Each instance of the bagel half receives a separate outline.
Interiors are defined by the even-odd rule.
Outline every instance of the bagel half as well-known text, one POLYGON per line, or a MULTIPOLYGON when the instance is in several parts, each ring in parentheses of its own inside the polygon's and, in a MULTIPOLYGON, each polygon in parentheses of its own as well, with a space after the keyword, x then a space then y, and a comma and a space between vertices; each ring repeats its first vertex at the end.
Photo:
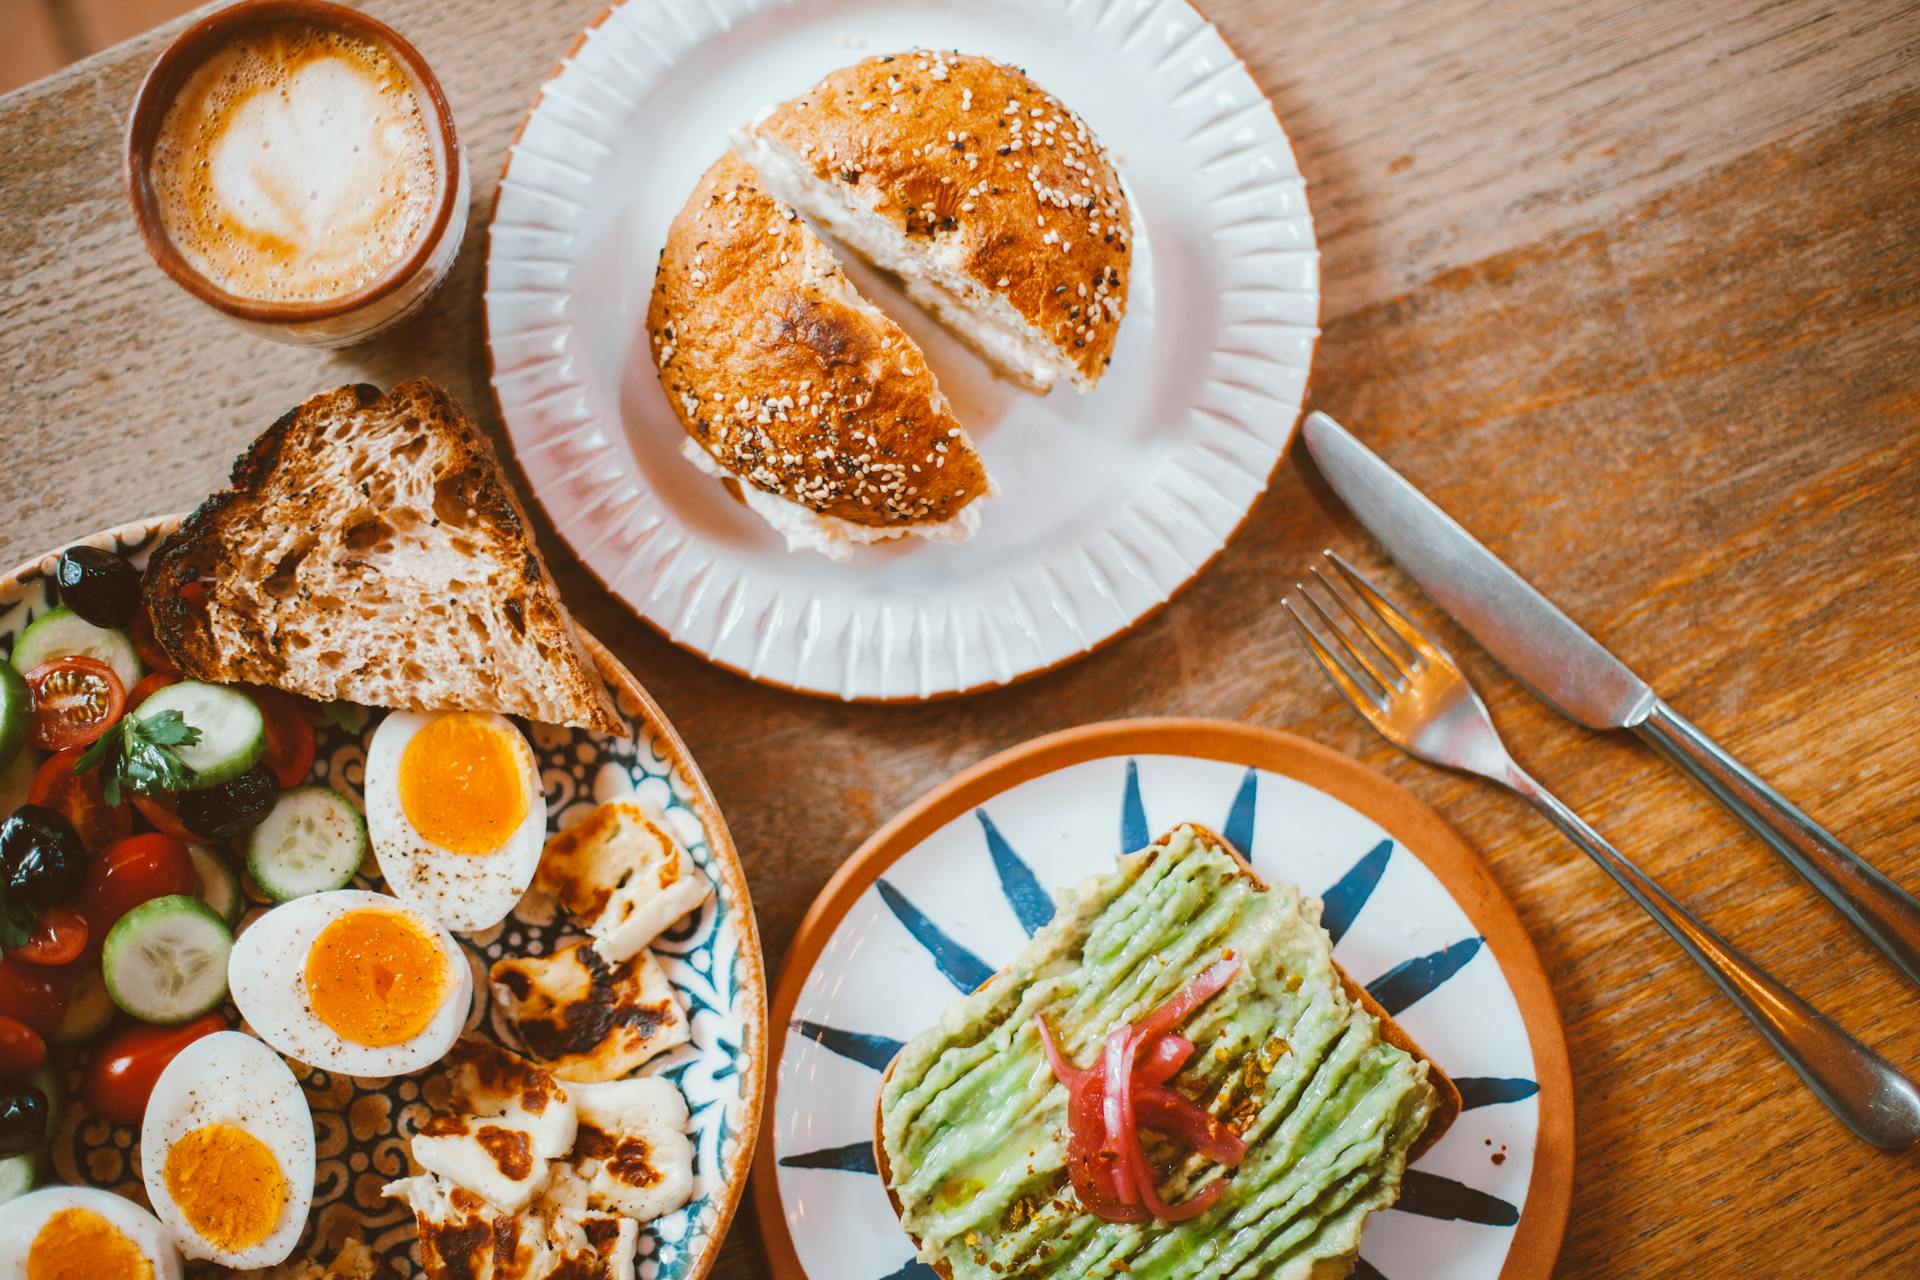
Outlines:
POLYGON ((857 293, 829 250, 794 210, 772 198, 741 159, 728 153, 708 168, 672 224, 658 265, 647 320, 649 350, 668 400, 689 436, 682 451, 784 535, 790 548, 808 547, 845 560, 854 544, 910 535, 963 542, 978 525, 977 499, 990 495, 992 483, 915 343, 895 323, 857 293))
MULTIPOLYGON (((1396 1163, 1402 1168, 1436 1143, 1462 1112, 1462 1098, 1455 1084, 1370 995, 1330 959, 1331 969, 1347 999, 1375 1025, 1379 1040, 1413 1058, 1431 1090, 1422 1127, 1414 1134, 1396 1163)), ((896 1191, 895 1171, 885 1131, 885 1099, 899 1062, 928 1037, 938 1035, 954 1014, 950 1009, 938 1026, 901 1050, 884 1072, 875 1105, 873 1149, 877 1171, 895 1214, 904 1221, 904 1207, 896 1191)), ((1277 1275, 1288 1280, 1338 1280, 1353 1271, 1359 1241, 1357 1231, 1348 1245, 1324 1256, 1287 1259, 1277 1275)), ((1156 857, 1185 832, 1191 834, 1193 846, 1230 855, 1239 863, 1239 875, 1258 893, 1268 889, 1230 844, 1200 824, 1182 824, 1135 857, 1156 857)), ((1023 1265, 1016 1272, 991 1255, 996 1242, 983 1236, 970 1236, 967 1242, 968 1261, 992 1273, 1026 1274, 1023 1265)), ((952 1261, 938 1253, 930 1257, 921 1238, 907 1231, 918 1254, 943 1280, 956 1280, 952 1261)), ((1004 968, 960 1004, 976 1001, 998 983, 1014 980, 1004 968)), ((1072 1199, 1072 1191, 1063 1188, 1053 1199, 1052 1209, 1072 1199)), ((1113 1274, 1126 1274, 1125 1258, 1118 1267, 1105 1264, 1113 1274)), ((1157 1228, 1150 1222, 1139 1229, 1151 1233, 1157 1228)), ((1054 1259, 1042 1256, 1038 1263, 1049 1263, 1054 1259)), ((1029 946, 1040 944, 1044 931, 1029 946)), ((1062 898, 1063 911, 1070 900, 1062 898)))
POLYGON ((1083 121, 1019 70, 977 56, 919 50, 875 57, 831 73, 805 94, 775 108, 736 138, 736 148, 778 198, 794 206, 872 264, 899 275, 911 297, 1004 374, 1032 391, 1045 392, 1061 380, 1089 392, 1107 369, 1127 301, 1132 228, 1128 202, 1112 166, 1083 121))

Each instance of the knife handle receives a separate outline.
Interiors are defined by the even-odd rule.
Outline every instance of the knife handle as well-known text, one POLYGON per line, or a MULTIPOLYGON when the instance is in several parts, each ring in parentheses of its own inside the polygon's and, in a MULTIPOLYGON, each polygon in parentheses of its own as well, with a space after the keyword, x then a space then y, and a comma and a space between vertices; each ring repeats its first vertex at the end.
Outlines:
POLYGON ((1633 729, 1697 781, 1770 846, 1848 918, 1915 983, 1920 985, 1920 901, 1858 856, 1665 703, 1656 699, 1649 714, 1633 729))

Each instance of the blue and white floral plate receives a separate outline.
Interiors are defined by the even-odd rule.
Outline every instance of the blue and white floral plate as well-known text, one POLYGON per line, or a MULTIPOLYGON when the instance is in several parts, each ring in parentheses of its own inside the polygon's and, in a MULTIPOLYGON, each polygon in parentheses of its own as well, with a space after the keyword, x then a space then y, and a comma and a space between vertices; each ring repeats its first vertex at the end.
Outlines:
MULTIPOLYGON (((691 1043, 652 1061, 644 1071, 674 1079, 688 1100, 696 1156, 694 1199, 641 1231, 637 1280, 698 1280, 710 1271, 743 1190, 758 1127, 765 1078, 766 994, 759 940, 743 871, 712 795, 675 731, 635 678, 590 636, 586 645, 612 690, 629 733, 619 738, 519 721, 540 761, 552 831, 570 824, 599 802, 638 791, 662 807, 715 892, 703 909, 665 934, 654 946, 690 1019, 691 1043)), ((399 1275, 419 1275, 412 1213, 379 1192, 385 1182, 408 1173, 407 1138, 427 1111, 418 1076, 379 1080, 346 1077, 293 1064, 313 1110, 319 1161, 312 1215, 299 1254, 325 1261, 351 1236, 364 1241, 399 1275)), ((60 1182, 103 1187, 145 1204, 138 1166, 138 1131, 89 1116, 76 1091, 54 1144, 53 1171, 60 1182)), ((469 1032, 502 1039, 486 975, 492 961, 509 954, 545 954, 571 934, 566 921, 529 903, 500 925, 479 934, 459 935, 477 978, 469 1032)), ((0 651, 9 652, 27 622, 54 604, 55 550, 0 577, 0 651)), ((359 803, 367 737, 320 725, 316 773, 359 803)), ((116 551, 137 564, 180 522, 177 516, 145 520, 77 540, 116 551)), ((246 921, 267 907, 266 898, 249 882, 246 921)), ((78 1086, 85 1048, 65 1061, 69 1084, 78 1086)), ((357 884, 379 887, 371 857, 357 884)))
POLYGON ((1568 1214, 1573 1166, 1572 1084, 1562 1027, 1545 975, 1522 925, 1483 863, 1432 810, 1380 774, 1299 738, 1247 726, 1196 720, 1132 720, 1055 733, 995 757, 939 787, 875 834, 822 892, 800 928, 773 995, 773 1091, 756 1165, 756 1208, 775 1275, 782 1280, 934 1280, 899 1227, 875 1171, 872 1135, 880 1076, 898 1047, 1001 966, 1053 914, 1052 896, 1185 820, 1211 825, 1247 855, 1263 880, 1293 882, 1322 897, 1337 959, 1459 1084, 1465 1108, 1457 1122, 1408 1171, 1399 1203, 1369 1224, 1355 1276, 1391 1280, 1529 1280, 1550 1275, 1568 1214))

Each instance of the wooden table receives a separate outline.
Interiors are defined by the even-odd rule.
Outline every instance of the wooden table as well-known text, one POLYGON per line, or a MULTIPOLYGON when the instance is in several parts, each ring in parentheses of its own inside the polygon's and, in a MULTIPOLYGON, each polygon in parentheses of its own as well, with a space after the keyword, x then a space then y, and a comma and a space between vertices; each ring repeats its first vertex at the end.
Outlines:
MULTIPOLYGON (((1896 878, 1920 886, 1920 263, 1920 12, 1907 0, 1476 3, 1469 0, 1216 0, 1211 12, 1272 94, 1307 172, 1324 255, 1325 314, 1312 401, 1344 419, 1701 724, 1896 878)), ((1533 933, 1562 1004, 1579 1091, 1578 1179, 1561 1271, 1568 1276, 1884 1276, 1920 1274, 1920 1170, 1854 1142, 1649 922, 1516 800, 1403 759, 1337 701, 1281 619, 1278 598, 1318 547, 1336 545, 1408 592, 1304 460, 1295 457, 1213 569, 1125 642, 1033 683, 928 707, 851 707, 768 690, 710 668, 642 628, 548 537, 547 551, 578 614, 652 687, 712 781, 745 858, 771 962, 835 865, 884 818, 950 772, 1036 734, 1100 718, 1157 713, 1234 717, 1302 733, 1379 767, 1434 804, 1482 851, 1533 933)), ((12 562, 76 532, 190 504, 221 481, 230 456, 287 405, 336 383, 432 374, 489 420, 478 306, 483 230, 504 148, 537 84, 601 0, 386 0, 369 6, 418 43, 445 80, 477 177, 466 255, 427 315, 374 348, 328 355, 243 337, 171 286, 141 252, 120 191, 119 135, 138 75, 168 35, 155 31, 0 101, 0 511, 0 562, 12 562)), ((1559 721, 1443 623, 1522 759, 1738 942, 1899 1064, 1920 1071, 1920 999, 1785 867, 1645 750, 1559 721)), ((716 1275, 764 1276, 751 1216, 741 1215, 716 1275)))

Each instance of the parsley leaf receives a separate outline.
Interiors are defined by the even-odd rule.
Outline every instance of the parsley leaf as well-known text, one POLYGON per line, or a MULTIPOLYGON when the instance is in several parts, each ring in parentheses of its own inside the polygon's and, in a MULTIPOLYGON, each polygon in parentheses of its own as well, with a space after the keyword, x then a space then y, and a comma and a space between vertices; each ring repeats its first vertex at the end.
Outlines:
POLYGON ((144 796, 190 787, 195 774, 173 748, 198 743, 201 731, 186 723, 178 710, 165 710, 145 719, 129 714, 109 729, 75 762, 75 772, 87 771, 108 763, 102 774, 103 797, 109 805, 119 805, 122 786, 144 796))
POLYGON ((19 947, 27 941, 36 918, 31 908, 7 904, 0 911, 0 945, 9 950, 19 947))

